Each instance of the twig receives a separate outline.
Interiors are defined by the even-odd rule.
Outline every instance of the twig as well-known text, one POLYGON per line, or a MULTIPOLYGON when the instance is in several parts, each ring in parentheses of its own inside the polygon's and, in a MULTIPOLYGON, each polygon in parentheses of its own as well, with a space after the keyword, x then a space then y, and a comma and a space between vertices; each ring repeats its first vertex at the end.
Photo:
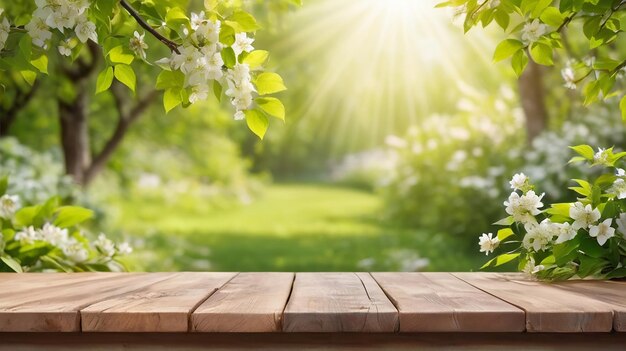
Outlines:
POLYGON ((162 35, 153 28, 146 22, 144 20, 126 0, 120 0, 121 6, 136 20, 138 24, 150 33, 169 48, 172 51, 180 55, 178 48, 178 44, 168 39, 162 35))

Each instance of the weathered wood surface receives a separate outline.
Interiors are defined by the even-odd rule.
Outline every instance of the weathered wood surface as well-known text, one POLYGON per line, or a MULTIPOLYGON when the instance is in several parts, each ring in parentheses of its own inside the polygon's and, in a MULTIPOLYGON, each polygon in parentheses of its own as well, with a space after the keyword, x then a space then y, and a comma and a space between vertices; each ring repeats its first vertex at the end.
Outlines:
POLYGON ((235 273, 173 273, 165 279, 150 285, 141 285, 127 293, 118 295, 91 305, 81 310, 82 330, 89 332, 188 332, 189 315, 196 307, 236 275, 235 273))
POLYGON ((373 279, 368 273, 297 273, 291 296, 284 313, 284 321, 283 330, 287 332, 396 332, 398 325, 398 315, 396 309, 373 279))
POLYGON ((626 332, 626 282, 602 281, 574 281, 551 284, 528 280, 517 274, 487 273, 189 273, 86 273, 64 274, 22 274, 0 273, 0 332, 92 332, 97 331, 133 333, 137 332, 158 333, 176 332, 217 333, 366 333, 509 332, 626 332))
POLYGON ((282 330, 282 315, 291 291, 294 278, 294 273, 240 273, 198 307, 191 316, 192 331, 203 332, 278 332, 282 330))
POLYGON ((36 274, 41 279, 34 279, 27 274, 19 275, 25 279, 15 279, 15 274, 8 273, 0 275, 0 331, 44 331, 65 332, 80 331, 80 310, 96 302, 128 292, 167 278, 170 274, 105 274, 79 273, 71 275, 63 274, 58 275, 42 274, 36 274))
POLYGON ((400 332, 520 332, 525 330, 525 316, 524 311, 492 296, 447 273, 372 273, 374 278, 390 298, 399 311, 400 332))
POLYGON ((581 293, 568 291, 549 284, 525 279, 522 274, 510 274, 486 273, 477 274, 467 273, 455 273, 456 276, 486 292, 523 309, 526 313, 526 331, 531 332, 611 332, 613 324, 613 307, 606 303, 602 302, 595 297, 588 297, 581 293))

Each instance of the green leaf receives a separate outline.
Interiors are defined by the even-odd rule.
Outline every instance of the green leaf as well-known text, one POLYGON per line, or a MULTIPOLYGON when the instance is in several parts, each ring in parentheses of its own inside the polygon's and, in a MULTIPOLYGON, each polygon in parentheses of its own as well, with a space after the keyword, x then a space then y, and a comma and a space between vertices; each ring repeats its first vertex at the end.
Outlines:
POLYGON ((250 69, 255 69, 263 65, 267 60, 269 56, 269 55, 268 51, 262 50, 255 50, 251 52, 243 59, 243 61, 242 62, 249 65, 250 69))
POLYGON ((539 64, 549 66, 553 65, 552 49, 550 46, 543 43, 538 42, 533 44, 532 43, 530 50, 530 54, 534 61, 539 64))
POLYGON ((109 51, 108 56, 111 62, 114 63, 119 63, 129 65, 133 62, 134 58, 135 57, 131 54, 127 53, 124 52, 124 47, 121 45, 115 47, 109 51))
POLYGON ((214 94, 218 101, 221 101, 222 97, 222 91, 223 89, 221 84, 216 80, 213 83, 212 88, 214 94))
POLYGON ((184 84, 184 75, 181 71, 175 70, 177 71, 171 71, 163 70, 157 77, 156 88, 160 90, 165 90, 169 88, 182 88, 184 84))
POLYGON ((504 228, 497 231, 497 238, 501 241, 515 234, 511 228, 504 228))
POLYGON ((114 71, 115 78, 122 83, 135 92, 136 81, 136 77, 134 72, 130 65, 123 64, 116 64, 114 71))
POLYGON ((620 267, 622 268, 618 268, 608 273, 605 278, 608 279, 622 278, 626 277, 626 267, 620 267))
POLYGON ((517 40, 513 39, 506 39, 499 43, 495 50, 493 57, 493 61, 497 62, 501 61, 513 55, 524 47, 523 43, 517 40))
POLYGON ((229 68, 233 68, 237 62, 236 57, 234 51, 231 47, 225 47, 221 52, 221 56, 224 62, 224 65, 229 68))
POLYGON ((524 70, 528 62, 528 58, 525 51, 523 50, 519 50, 513 54, 511 61, 511 65, 517 77, 520 77, 524 70))
POLYGON ((286 88, 281 77, 278 74, 270 72, 266 72, 258 75, 255 82, 256 87, 259 94, 262 95, 270 94, 286 90, 286 88))
POLYGON ((81 223, 93 217, 94 212, 91 210, 76 206, 63 206, 58 209, 56 213, 56 218, 53 223, 55 225, 62 228, 67 228, 81 223))
POLYGON ((230 26, 224 23, 221 26, 219 37, 219 42, 227 46, 231 46, 235 41, 235 30, 230 26))
POLYGON ((508 27, 510 22, 510 18, 508 13, 507 12, 503 10, 497 9, 494 13, 494 18, 497 24, 498 24, 505 32, 508 27))
POLYGON ((21 70, 20 73, 23 79, 31 86, 33 86, 35 81, 37 77, 37 73, 31 70, 21 70))
POLYGON ((31 64, 38 69, 41 73, 48 74, 48 58, 44 53, 37 58, 30 61, 31 64))
POLYGON ((548 25, 556 27, 558 27, 563 23, 565 19, 564 17, 558 9, 554 7, 549 7, 544 10, 543 11, 540 16, 541 21, 548 25))
POLYGON ((178 30, 181 25, 186 25, 190 22, 184 11, 181 7, 175 6, 177 7, 170 8, 167 12, 165 17, 165 21, 168 26, 173 29, 178 30))
POLYGON ((588 145, 581 144, 581 145, 574 146, 570 146, 570 148, 583 157, 587 160, 593 160, 595 153, 592 147, 588 145))
POLYGON ((11 257, 6 255, 4 256, 0 256, 0 260, 3 262, 10 268, 15 272, 19 273, 23 273, 22 267, 21 267, 20 263, 11 257))
POLYGON ((245 116, 247 124, 250 130, 255 134, 262 140, 267 130, 269 125, 269 121, 267 117, 261 112, 255 109, 253 110, 248 110, 244 111, 245 116))
POLYGON ((508 254, 503 254, 496 257, 492 259, 483 265, 481 268, 482 269, 489 267, 496 267, 511 261, 516 258, 519 257, 520 253, 506 253, 508 254))
POLYGON ((96 94, 100 93, 104 91, 108 90, 112 83, 114 76, 113 67, 109 66, 104 70, 100 72, 97 78, 96 87, 96 94))
POLYGON ((167 113, 174 108, 182 103, 183 99, 181 94, 182 88, 170 88, 164 91, 163 102, 166 113, 167 113))
POLYGON ((511 216, 504 218, 494 223, 493 224, 493 225, 508 226, 512 225, 514 222, 514 220, 512 216, 511 216))
POLYGON ((568 217, 569 215, 569 211, 571 207, 571 203, 554 203, 556 204, 552 204, 550 208, 546 210, 546 213, 556 216, 561 216, 568 217))
POLYGON ((250 14, 246 12, 242 11, 236 11, 233 15, 227 18, 226 23, 230 26, 234 28, 236 32, 253 32, 260 28, 260 27, 254 17, 250 14))
POLYGON ((577 272, 578 276, 582 278, 599 273, 602 269, 608 265, 607 261, 601 258, 597 258, 584 256, 579 256, 580 264, 577 272))
POLYGON ((14 223, 16 228, 21 227, 26 227, 34 224, 34 220, 41 208, 41 206, 27 206, 29 207, 24 207, 19 210, 15 213, 14 219, 14 223))
POLYGON ((2 176, 4 177, 0 177, 0 196, 4 195, 6 192, 8 188, 8 183, 9 179, 8 176, 2 176))
POLYGON ((255 101, 259 107, 261 109, 271 116, 284 120, 285 118, 285 110, 284 106, 281 101, 276 98, 270 97, 260 97, 255 99, 255 101))

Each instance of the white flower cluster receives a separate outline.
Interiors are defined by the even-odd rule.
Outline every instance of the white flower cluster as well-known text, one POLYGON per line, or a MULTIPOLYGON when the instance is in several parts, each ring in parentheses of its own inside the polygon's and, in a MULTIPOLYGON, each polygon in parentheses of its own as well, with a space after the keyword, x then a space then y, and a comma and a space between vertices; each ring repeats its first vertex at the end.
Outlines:
POLYGON ((533 43, 539 40, 541 36, 547 33, 548 30, 546 25, 542 23, 539 19, 533 19, 535 20, 525 23, 522 29, 522 33, 521 37, 523 42, 528 45, 533 43))
MULTIPOLYGON (((40 230, 32 226, 24 228, 15 234, 14 239, 24 245, 29 245, 38 241, 42 241, 61 249, 66 258, 75 263, 83 263, 89 259, 89 252, 86 245, 69 234, 67 229, 57 227, 47 222, 40 230)), ((132 250, 127 243, 116 245, 103 234, 101 234, 93 244, 93 248, 102 254, 105 258, 110 259, 116 254, 120 255, 129 254, 132 250)))
POLYGON ((11 27, 9 22, 7 18, 4 16, 2 16, 4 9, 0 8, 0 52, 4 47, 5 45, 9 35, 11 27))
MULTIPOLYGON (((185 87, 192 89, 188 99, 192 103, 208 98, 210 80, 215 80, 228 87, 225 93, 231 98, 231 102, 236 109, 235 119, 244 119, 243 111, 250 108, 253 99, 252 93, 256 91, 251 81, 250 69, 247 64, 236 63, 232 69, 223 70, 224 66, 222 50, 226 47, 218 41, 221 25, 221 21, 206 19, 204 11, 197 14, 192 12, 191 21, 191 32, 185 31, 182 45, 178 49, 180 53, 172 53, 171 57, 162 59, 156 62, 173 70, 180 70, 185 76, 185 87)), ((253 50, 252 43, 254 39, 247 37, 246 33, 236 33, 235 41, 231 46, 237 59, 242 52, 249 52, 253 50)))
POLYGON ((500 242, 499 238, 497 236, 495 237, 494 238, 492 233, 484 233, 480 236, 479 240, 480 252, 485 252, 486 256, 487 255, 492 252, 499 246, 500 242))
MULTIPOLYGON (((77 38, 83 43, 89 40, 96 42, 98 41, 95 24, 88 19, 87 14, 90 4, 90 0, 34 0, 37 7, 30 22, 25 27, 32 40, 33 44, 43 48, 47 48, 47 41, 51 39, 53 29, 57 29, 64 34, 66 29, 73 30, 77 38)), ((67 55, 71 54, 71 50, 67 51, 67 46, 63 45, 59 50, 61 54, 67 55)))
POLYGON ((16 195, 10 195, 6 194, 0 197, 0 218, 11 219, 15 213, 21 206, 20 198, 16 195))
POLYGON ((540 208, 544 207, 541 201, 544 195, 537 196, 535 192, 530 190, 520 196, 515 190, 511 193, 507 201, 504 202, 505 209, 508 214, 512 216, 515 221, 522 223, 526 226, 537 224, 536 216, 541 213, 540 208))

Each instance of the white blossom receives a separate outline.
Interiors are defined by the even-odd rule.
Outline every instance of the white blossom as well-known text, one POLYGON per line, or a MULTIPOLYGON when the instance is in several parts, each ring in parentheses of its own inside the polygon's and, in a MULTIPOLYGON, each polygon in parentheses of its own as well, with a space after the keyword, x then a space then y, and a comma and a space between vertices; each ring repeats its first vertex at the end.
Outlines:
POLYGON ((612 218, 609 218, 596 225, 591 226, 589 230, 589 235, 596 238, 600 246, 603 246, 609 238, 614 237, 615 229, 611 227, 612 222, 612 218))
POLYGON ((190 22, 192 30, 197 30, 202 23, 206 21, 204 10, 199 13, 191 13, 191 18, 190 22))
POLYGON ((528 44, 536 42, 542 36, 547 33, 547 26, 539 21, 538 19, 534 19, 533 21, 525 23, 522 29, 522 40, 528 44))
POLYGON ((47 48, 46 42, 51 39, 52 34, 49 30, 49 28, 45 22, 40 18, 34 16, 28 24, 26 24, 25 28, 31 38, 33 44, 42 48, 47 48))
POLYGON ((248 38, 246 34, 247 33, 238 33, 236 34, 235 35, 235 41, 232 45, 231 47, 235 53, 236 56, 238 56, 243 52, 249 52, 253 50, 254 50, 254 48, 251 44, 254 42, 254 38, 248 38))
POLYGON ((594 155, 594 163, 597 164, 604 165, 608 165, 608 149, 598 148, 598 150, 594 155))
POLYGON ((570 225, 570 223, 555 223, 554 225, 556 226, 558 233, 558 237, 555 242, 557 244, 562 243, 566 241, 572 240, 577 234, 577 230, 570 225))
POLYGON ((29 227, 24 228, 16 233, 14 237, 14 240, 18 241, 22 244, 29 245, 27 244, 32 244, 34 241, 41 240, 41 236, 38 230, 36 230, 33 226, 29 226, 29 227))
POLYGON ((61 55, 70 57, 72 53, 72 48, 70 44, 70 40, 63 40, 65 41, 61 41, 59 47, 58 45, 58 50, 61 55))
POLYGON ((568 65, 561 70, 561 75, 564 81, 564 86, 569 89, 576 89, 576 82, 575 73, 571 66, 568 65))
POLYGON ((134 31, 133 37, 131 37, 129 44, 130 49, 138 56, 144 60, 146 59, 146 54, 145 50, 148 49, 148 45, 146 44, 144 39, 145 35, 145 32, 144 34, 140 34, 136 31, 134 31))
POLYGON ((616 176, 621 177, 626 177, 626 171, 624 169, 620 168, 616 168, 616 176))
POLYGON ((131 253, 132 253, 133 250, 131 246, 126 242, 120 243, 122 244, 117 245, 117 248, 118 254, 123 255, 127 255, 131 253))
POLYGON ((179 69, 183 73, 187 74, 191 72, 197 68, 199 60, 202 56, 200 51, 192 45, 186 45, 179 48, 180 54, 174 53, 171 61, 172 65, 175 69, 179 69))
POLYGON ((589 203, 585 207, 581 202, 577 202, 572 204, 569 210, 569 214, 572 219, 574 219, 574 223, 572 223, 572 227, 576 230, 582 228, 586 229, 593 224, 599 220, 601 215, 598 209, 593 209, 589 203))
POLYGON ((528 177, 523 173, 518 173, 513 176, 511 181, 509 183, 511 187, 511 189, 524 191, 524 189, 526 189, 528 185, 528 177))
POLYGON ((72 238, 68 243, 62 247, 62 251, 67 258, 75 263, 81 263, 87 260, 89 256, 89 253, 82 243, 78 242, 77 240, 72 238))
POLYGON ((75 33, 79 40, 83 43, 87 42, 90 38, 93 42, 97 43, 98 41, 95 24, 89 21, 85 20, 78 23, 75 28, 75 33))
POLYGON ((11 219, 15 213, 21 206, 20 199, 18 195, 10 195, 6 194, 0 197, 0 217, 6 219, 11 219))
POLYGON ((626 182, 623 178, 619 178, 614 181, 614 182, 612 186, 609 190, 611 193, 615 194, 618 199, 625 199, 626 197, 626 182))
POLYGON ((109 239, 107 238, 105 234, 101 233, 98 237, 96 241, 94 243, 95 248, 100 252, 106 257, 110 258, 114 255, 116 251, 114 243, 109 239))
POLYGON ((535 265, 535 261, 533 257, 530 257, 522 271, 527 274, 529 276, 533 276, 537 274, 539 272, 545 269, 546 268, 542 265, 535 265))
POLYGON ((39 231, 41 239, 55 246, 63 247, 69 240, 68 235, 68 230, 60 228, 49 223, 45 223, 42 229, 39 231))
POLYGON ((499 246, 500 242, 500 241, 497 236, 495 237, 494 238, 492 233, 484 233, 480 236, 479 240, 480 252, 485 252, 486 256, 487 255, 492 252, 499 246))
POLYGON ((541 213, 540 208, 544 206, 541 200, 545 194, 538 196, 531 190, 525 194, 520 196, 517 192, 512 192, 507 201, 503 202, 506 207, 506 212, 513 217, 515 221, 526 224, 531 223, 536 223, 535 216, 541 213))
POLYGON ((189 96, 189 101, 190 103, 194 103, 198 101, 202 101, 207 99, 208 97, 208 92, 209 90, 208 85, 204 84, 198 84, 191 87, 191 93, 189 96))
POLYGON ((245 118, 245 113, 242 111, 237 111, 234 116, 234 120, 244 120, 245 118))
POLYGON ((546 250, 552 242, 555 233, 555 229, 552 224, 553 223, 543 221, 541 224, 532 227, 525 235, 522 241, 523 247, 528 250, 541 251, 546 250))

